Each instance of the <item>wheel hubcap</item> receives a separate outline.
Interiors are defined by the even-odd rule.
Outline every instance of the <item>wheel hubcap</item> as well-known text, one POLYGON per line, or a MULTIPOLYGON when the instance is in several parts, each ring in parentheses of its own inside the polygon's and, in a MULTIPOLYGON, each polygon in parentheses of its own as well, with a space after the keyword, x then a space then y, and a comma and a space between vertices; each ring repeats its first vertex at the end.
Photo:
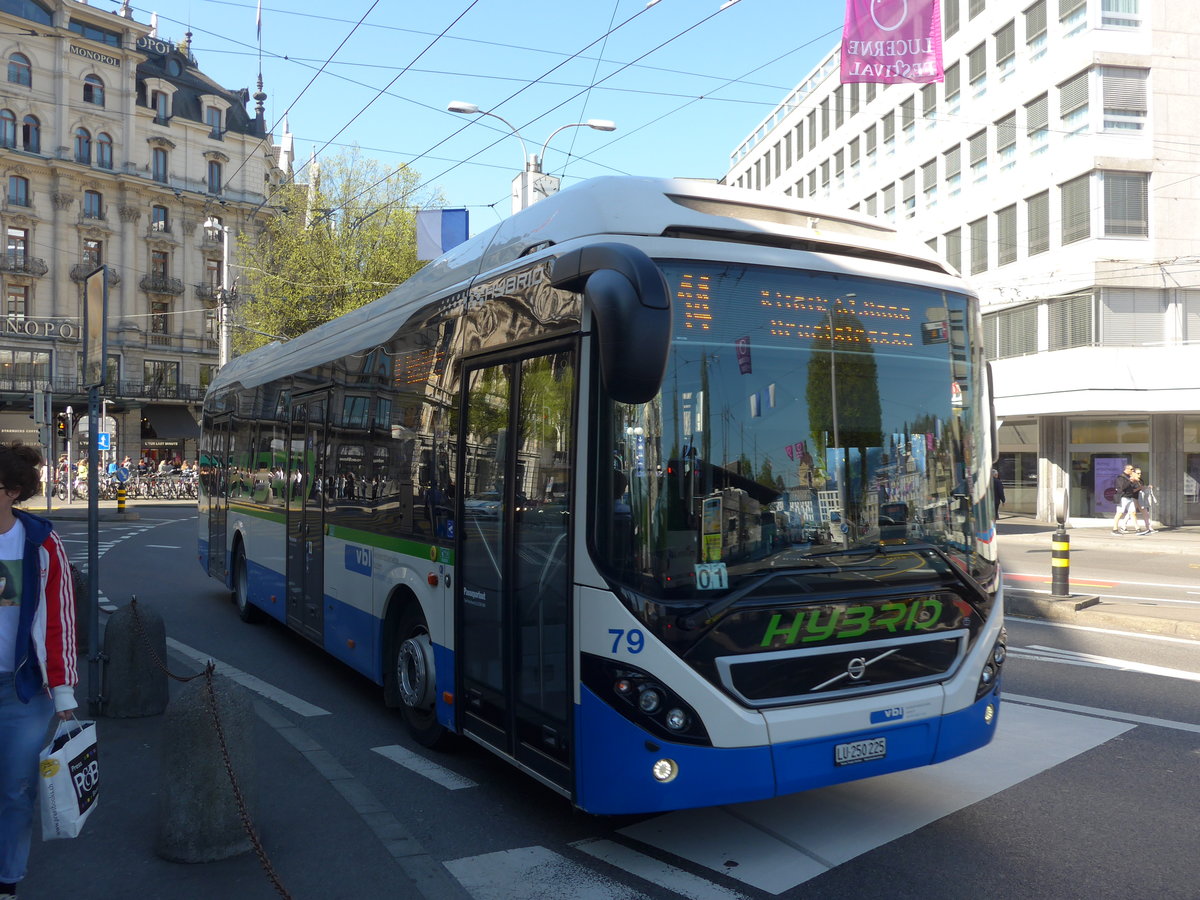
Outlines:
POLYGON ((404 641, 400 648, 397 661, 398 679, 401 696, 406 706, 419 709, 431 706, 433 701, 433 671, 432 646, 428 634, 418 634, 404 641))

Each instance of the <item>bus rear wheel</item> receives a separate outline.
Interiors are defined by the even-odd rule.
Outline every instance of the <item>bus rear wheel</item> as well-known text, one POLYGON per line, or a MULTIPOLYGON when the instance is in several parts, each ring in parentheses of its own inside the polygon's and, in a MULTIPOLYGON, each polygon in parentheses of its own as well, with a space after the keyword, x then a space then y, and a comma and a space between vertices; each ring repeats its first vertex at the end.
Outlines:
POLYGON ((243 545, 239 542, 235 550, 233 568, 233 583, 234 587, 233 598, 240 618, 244 622, 253 624, 261 620, 262 615, 259 609, 250 603, 248 593, 248 568, 243 545))
POLYGON ((388 686, 400 700, 401 714, 410 733, 417 742, 432 749, 445 747, 451 742, 451 734, 436 719, 436 680, 433 647, 427 624, 415 599, 403 610, 394 634, 388 676, 392 683, 388 686))

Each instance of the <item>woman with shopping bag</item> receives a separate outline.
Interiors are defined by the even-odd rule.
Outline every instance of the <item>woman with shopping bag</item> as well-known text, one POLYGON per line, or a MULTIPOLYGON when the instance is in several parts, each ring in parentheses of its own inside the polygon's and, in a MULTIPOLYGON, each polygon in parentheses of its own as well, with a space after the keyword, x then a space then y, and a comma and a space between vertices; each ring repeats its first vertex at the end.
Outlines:
POLYGON ((13 507, 37 493, 42 456, 34 447, 17 442, 0 444, 0 900, 15 898, 17 885, 25 876, 31 838, 34 805, 37 801, 39 753, 52 718, 71 719, 77 704, 73 693, 77 680, 74 594, 66 551, 49 521, 13 507))

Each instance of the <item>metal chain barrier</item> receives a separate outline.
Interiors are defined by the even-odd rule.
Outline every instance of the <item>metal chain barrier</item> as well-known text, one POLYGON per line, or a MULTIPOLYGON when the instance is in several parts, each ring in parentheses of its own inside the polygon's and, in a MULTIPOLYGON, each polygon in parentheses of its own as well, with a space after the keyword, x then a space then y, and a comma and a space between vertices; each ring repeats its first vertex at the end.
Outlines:
POLYGON ((210 659, 203 671, 190 676, 181 676, 171 672, 155 651, 146 632, 138 610, 136 597, 132 596, 130 603, 135 628, 147 649, 153 662, 169 677, 183 683, 189 682, 202 676, 206 678, 206 695, 224 765, 233 793, 243 827, 265 873, 279 895, 286 900, 291 900, 291 895, 283 885, 264 848, 249 815, 244 795, 235 774, 221 723, 213 680, 216 665, 210 659))

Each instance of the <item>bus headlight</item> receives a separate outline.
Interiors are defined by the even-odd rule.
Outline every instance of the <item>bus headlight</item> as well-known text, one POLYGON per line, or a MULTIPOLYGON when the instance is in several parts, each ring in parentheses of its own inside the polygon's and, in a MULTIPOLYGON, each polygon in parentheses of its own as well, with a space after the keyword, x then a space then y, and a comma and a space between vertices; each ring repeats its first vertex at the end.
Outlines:
POLYGON ((667 712, 664 720, 667 727, 673 731, 681 731, 687 728, 689 722, 689 718, 686 712, 678 708, 673 708, 667 712))
POLYGON ((1001 675, 1003 665, 1007 657, 1007 630, 1002 628, 992 649, 989 658, 981 671, 977 688, 976 696, 977 700, 993 690, 1001 675))
POLYGON ((649 687, 642 690, 638 698, 638 707, 645 713, 652 714, 658 711, 662 704, 662 696, 656 689, 649 687))
POLYGON ((654 778, 661 783, 667 783, 675 779, 678 774, 678 766, 673 760, 664 758, 656 761, 652 767, 652 773, 654 778))

